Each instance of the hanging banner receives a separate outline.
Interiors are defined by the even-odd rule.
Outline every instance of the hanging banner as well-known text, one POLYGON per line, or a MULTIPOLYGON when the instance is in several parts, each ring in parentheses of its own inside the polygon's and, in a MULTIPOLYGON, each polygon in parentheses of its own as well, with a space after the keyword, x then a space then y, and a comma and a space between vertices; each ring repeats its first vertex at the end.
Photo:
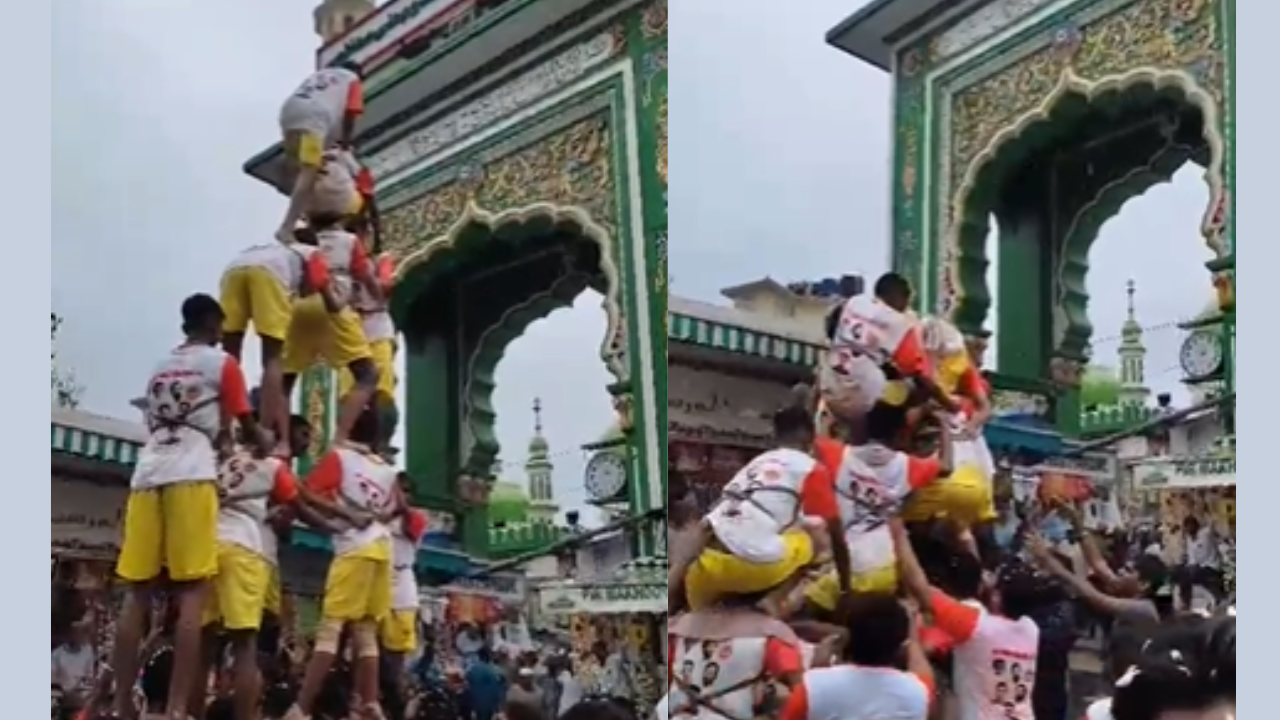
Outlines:
POLYGON ((1136 490, 1185 490, 1190 489, 1234 487, 1236 483, 1236 461, 1234 457, 1221 458, 1157 459, 1137 463, 1133 467, 1134 486, 1136 490))

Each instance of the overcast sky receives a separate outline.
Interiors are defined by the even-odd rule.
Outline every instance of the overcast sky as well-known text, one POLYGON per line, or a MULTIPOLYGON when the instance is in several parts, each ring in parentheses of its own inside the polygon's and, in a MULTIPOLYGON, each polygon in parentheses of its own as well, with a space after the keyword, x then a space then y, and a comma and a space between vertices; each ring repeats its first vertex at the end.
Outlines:
MULTIPOLYGON (((740 0, 702 0, 672 3, 671 41, 671 162, 675 170, 669 206, 672 231, 671 272, 676 293, 712 300, 720 288, 767 275, 789 282, 858 271, 873 276, 887 269, 890 172, 890 85, 886 74, 824 44, 824 34, 860 5, 846 0, 810 0, 789 4, 786 12, 744 12, 740 0)), ((1197 313, 1211 298, 1210 278, 1202 263, 1210 257, 1198 237, 1198 224, 1208 196, 1195 168, 1133 202, 1104 229, 1092 255, 1088 289, 1095 300, 1090 310, 1099 337, 1114 337, 1125 317, 1125 284, 1131 278, 1137 283, 1140 320, 1153 326, 1197 313)), ((1176 389, 1179 337, 1175 331, 1151 332, 1149 374, 1162 389, 1176 389)), ((1116 342, 1100 342, 1095 357, 1111 363, 1116 342)))
MULTIPOLYGON (((85 387, 84 407, 101 413, 130 416, 129 400, 141 394, 153 362, 179 340, 177 305, 193 291, 215 292, 223 269, 240 249, 270 240, 283 212, 283 198, 240 172, 241 163, 276 140, 278 106, 309 71, 317 41, 311 30, 311 0, 200 2, 192 0, 115 0, 109 3, 56 3, 53 7, 53 308, 68 319, 59 350, 85 387)), ((511 351, 499 370, 499 429, 510 479, 521 480, 526 447, 534 428, 532 400, 544 396, 546 434, 558 453, 557 490, 566 506, 583 501, 581 444, 598 440, 613 420, 605 388, 610 383, 596 352, 606 324, 597 298, 584 296, 574 311, 563 311, 533 328, 511 351)), ((258 358, 252 354, 245 366, 255 368, 258 358)))
MULTIPOLYGON (((214 291, 225 264, 243 247, 269 240, 282 212, 282 199, 239 172, 241 162, 276 139, 276 113, 283 98, 307 73, 316 42, 311 32, 311 0, 278 0, 272 3, 116 0, 110 3, 53 3, 54 229, 53 308, 67 317, 61 353, 86 387, 85 407, 109 414, 129 414, 128 399, 140 393, 152 361, 178 339, 177 305, 191 291, 214 291)), ((743 13, 740 0, 675 2, 671 24, 672 164, 677 168, 670 201, 673 286, 682 294, 711 300, 719 288, 768 274, 787 281, 846 272, 880 273, 888 256, 889 88, 886 76, 824 45, 823 34, 854 7, 848 1, 806 0, 781 13, 743 13)), ((505 460, 518 465, 531 430, 533 397, 545 397, 547 434, 559 453, 558 491, 569 505, 581 500, 581 456, 572 449, 597 438, 611 420, 596 348, 605 322, 594 298, 582 298, 577 307, 535 327, 500 367, 498 405, 505 460)), ((1090 277, 1095 323, 1102 335, 1114 335, 1123 319, 1125 280, 1139 282, 1141 319, 1152 325, 1192 314, 1208 300, 1209 288, 1196 228, 1205 193, 1194 173, 1135 202, 1103 231, 1090 277)), ((1177 336, 1165 331, 1152 338, 1152 375, 1176 365, 1177 336)), ((1159 379, 1169 385, 1178 374, 1165 371, 1159 379)), ((1106 358, 1115 348, 1102 345, 1097 354, 1106 358)))

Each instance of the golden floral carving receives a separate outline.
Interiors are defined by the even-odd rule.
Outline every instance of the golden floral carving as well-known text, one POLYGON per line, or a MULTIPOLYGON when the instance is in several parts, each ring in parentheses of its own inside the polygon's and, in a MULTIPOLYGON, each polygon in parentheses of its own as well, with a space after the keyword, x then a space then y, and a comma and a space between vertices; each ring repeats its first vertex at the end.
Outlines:
POLYGON ((1217 28, 1216 0, 1141 0, 1082 28, 1063 27, 1052 42, 1013 65, 954 94, 952 104, 951 169, 954 181, 967 170, 971 162, 999 133, 1040 108, 1067 72, 1089 83, 1141 69, 1186 72, 1196 84, 1221 102, 1224 85, 1224 66, 1217 28))
POLYGON ((641 29, 644 36, 650 39, 667 36, 669 24, 667 0, 657 0, 646 8, 641 17, 641 29))
POLYGON ((400 262, 413 253, 422 245, 447 234, 472 202, 497 215, 509 210, 540 204, 579 208, 595 221, 605 226, 611 234, 616 234, 616 203, 613 190, 610 128, 602 118, 592 118, 580 122, 552 136, 486 164, 459 167, 454 179, 387 213, 382 220, 389 252, 400 262))

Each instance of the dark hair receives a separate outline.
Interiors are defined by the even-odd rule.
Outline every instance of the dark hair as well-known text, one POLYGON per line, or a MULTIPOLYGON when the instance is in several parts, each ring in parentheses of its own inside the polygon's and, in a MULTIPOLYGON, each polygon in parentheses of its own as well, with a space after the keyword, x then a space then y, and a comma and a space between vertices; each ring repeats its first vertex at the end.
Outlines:
POLYGON ((314 247, 318 245, 318 237, 316 232, 309 224, 295 229, 293 235, 295 242, 305 245, 314 247))
POLYGON ((1145 553, 1135 560, 1133 565, 1135 575, 1146 587, 1146 592, 1149 597, 1154 597, 1169 580, 1170 572, 1168 566, 1161 558, 1149 553, 1145 553))
POLYGON ((903 296, 910 295, 912 291, 912 287, 910 281, 898 273, 891 272, 883 275, 877 280, 874 286, 874 293, 877 298, 883 298, 895 296, 903 296))
MULTIPOLYGON (((503 711, 503 716, 508 720, 547 720, 545 713, 538 706, 522 701, 509 701, 504 704, 503 711)), ((594 720, 603 720, 598 716, 590 716, 594 720)))
POLYGON ((364 78, 364 72, 362 66, 357 62, 353 60, 345 60, 331 67, 342 69, 354 73, 357 77, 364 78))
POLYGON ((629 720, 635 716, 616 702, 603 700, 596 700, 579 703, 561 714, 559 720, 629 720))
POLYGON ((892 405, 878 400, 867 414, 864 421, 866 435, 869 440, 892 446, 899 439, 907 421, 907 411, 905 407, 892 405))
POLYGON ((854 596, 850 604, 847 626, 849 637, 845 650, 845 659, 855 664, 871 667, 896 667, 901 660, 903 644, 909 639, 911 628, 910 616, 897 597, 891 594, 864 594, 854 596))
POLYGON ((205 720, 235 720, 235 707, 234 702, 231 698, 225 697, 220 697, 213 700, 207 707, 204 716, 205 720))
POLYGON ((1236 687, 1236 623, 1234 617, 1205 618, 1192 616, 1165 625, 1143 646, 1135 662, 1117 683, 1111 711, 1115 720, 1155 720, 1166 712, 1207 710, 1221 703, 1234 703, 1236 687))
POLYGON ((218 301, 208 294, 198 293, 188 297, 181 305, 182 329, 184 333, 189 334, 209 329, 220 325, 225 317, 223 310, 218 301))
POLYGON ((834 341, 838 332, 841 318, 843 314, 844 304, 837 304, 829 310, 825 318, 825 332, 826 336, 829 341, 834 341))
POLYGON ((814 418, 807 408, 792 406, 788 406, 775 412, 772 418, 773 430, 776 438, 788 438, 800 436, 811 436, 816 432, 814 418))
POLYGON ((1030 615, 1040 608, 1061 600, 1065 598, 1061 585, 1054 579, 1019 559, 1012 559, 1001 566, 998 572, 996 583, 1000 598, 1000 609, 1005 617, 1016 620, 1030 615))

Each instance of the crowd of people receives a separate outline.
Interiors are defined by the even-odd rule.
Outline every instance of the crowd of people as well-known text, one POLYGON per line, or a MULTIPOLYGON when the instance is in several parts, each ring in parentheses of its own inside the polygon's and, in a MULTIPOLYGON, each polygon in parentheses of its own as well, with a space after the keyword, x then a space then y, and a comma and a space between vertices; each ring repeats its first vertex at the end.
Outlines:
POLYGON ((1191 522, 1182 529, 1184 552, 1171 562, 1163 546, 1152 547, 1136 528, 1091 529, 1069 499, 1042 493, 1015 499, 984 442, 981 428, 990 415, 989 389, 979 373, 981 361, 955 329, 937 319, 918 320, 909 310, 912 290, 906 279, 890 273, 876 283, 874 295, 856 297, 833 309, 828 322, 829 356, 818 370, 816 387, 802 389, 773 417, 776 447, 746 464, 707 511, 695 508, 691 488, 672 478, 668 694, 652 712, 658 720, 778 718, 782 720, 926 720, 1150 720, 1234 718, 1235 691, 1235 604, 1211 564, 1213 538, 1191 522), (1093 626, 1103 635, 1097 685, 1086 690, 1073 681, 1073 656, 1083 632, 1093 626), (1209 603, 1195 604, 1192 587, 1209 591, 1209 603))
POLYGON ((394 666, 413 650, 419 599, 413 565, 427 516, 408 505, 408 478, 393 465, 388 418, 394 408, 395 330, 386 298, 391 278, 388 260, 379 256, 378 220, 371 179, 356 160, 352 145, 354 124, 364 107, 360 68, 344 65, 314 72, 285 100, 279 117, 287 168, 281 184, 292 198, 276 242, 247 249, 229 262, 218 295, 193 294, 181 306, 183 341, 151 369, 142 403, 149 434, 133 471, 116 574, 125 589, 110 656, 88 689, 83 681, 84 658, 74 638, 54 657, 54 684, 89 717, 137 718, 141 713, 172 720, 204 717, 221 704, 238 720, 258 719, 272 678, 278 653, 280 602, 279 546, 299 522, 330 536, 333 548, 318 626, 290 704, 280 714, 292 720, 316 717, 333 667, 350 663, 354 717, 382 719, 382 665, 394 666), (334 438, 315 438, 308 419, 289 413, 297 377, 319 362, 343 372, 334 438), (252 400, 239 360, 250 328, 262 343, 263 379, 252 400), (230 659, 231 697, 209 706, 204 679, 223 653, 230 659), (294 475, 294 461, 313 447, 323 447, 303 480, 294 475), (167 618, 148 617, 159 596, 167 618))

